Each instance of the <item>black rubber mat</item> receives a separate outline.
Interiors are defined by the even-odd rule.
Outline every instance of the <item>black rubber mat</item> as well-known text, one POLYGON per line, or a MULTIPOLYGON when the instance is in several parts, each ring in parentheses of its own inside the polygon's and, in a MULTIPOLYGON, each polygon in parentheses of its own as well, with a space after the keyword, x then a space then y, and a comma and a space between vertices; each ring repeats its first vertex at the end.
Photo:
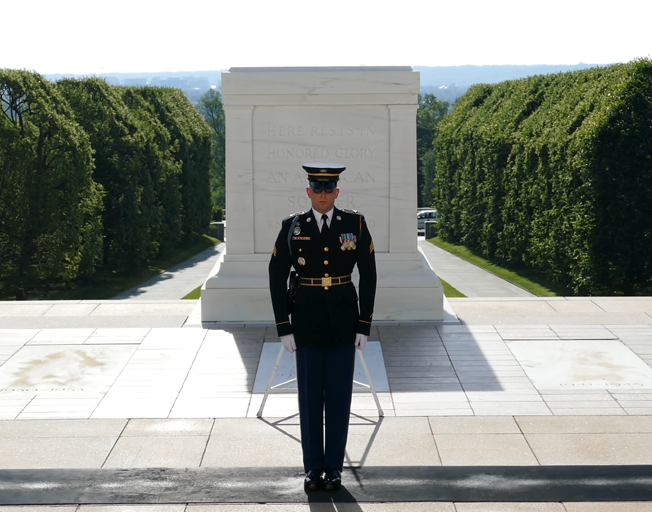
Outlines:
POLYGON ((316 491, 307 496, 302 487, 303 471, 291 468, 208 468, 82 469, 0 470, 0 505, 208 503, 264 503, 337 502, 432 502, 436 501, 477 502, 652 501, 652 465, 631 466, 569 466, 433 467, 429 466, 395 467, 366 467, 359 469, 346 469, 343 473, 343 488, 337 492, 316 491))

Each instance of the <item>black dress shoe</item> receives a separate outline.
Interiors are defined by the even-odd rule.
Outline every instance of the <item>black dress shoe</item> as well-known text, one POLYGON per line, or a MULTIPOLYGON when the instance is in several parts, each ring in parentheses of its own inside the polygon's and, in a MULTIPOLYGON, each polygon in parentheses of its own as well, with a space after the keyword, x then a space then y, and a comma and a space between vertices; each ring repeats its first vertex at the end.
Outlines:
POLYGON ((304 483, 304 491, 311 491, 318 490, 322 484, 321 470, 309 470, 305 478, 304 483))
POLYGON ((324 489, 329 490, 339 490, 341 486, 341 475, 340 471, 332 469, 325 470, 323 481, 323 485, 324 489))

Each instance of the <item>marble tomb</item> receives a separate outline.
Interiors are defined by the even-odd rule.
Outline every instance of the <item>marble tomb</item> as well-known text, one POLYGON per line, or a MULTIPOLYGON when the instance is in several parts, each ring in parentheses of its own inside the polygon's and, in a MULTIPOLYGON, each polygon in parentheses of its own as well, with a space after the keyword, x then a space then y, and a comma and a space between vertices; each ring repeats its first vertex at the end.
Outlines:
POLYGON ((282 219, 292 213, 311 208, 306 193, 307 180, 301 164, 309 162, 334 162, 348 166, 340 181, 340 194, 335 206, 359 210, 365 215, 374 240, 379 278, 374 317, 376 321, 430 321, 443 319, 443 292, 440 282, 417 245, 416 227, 417 195, 416 155, 416 115, 418 104, 419 74, 408 67, 355 67, 351 68, 234 68, 221 76, 226 122, 226 249, 201 291, 201 313, 203 322, 271 322, 273 317, 268 287, 267 265, 282 219))

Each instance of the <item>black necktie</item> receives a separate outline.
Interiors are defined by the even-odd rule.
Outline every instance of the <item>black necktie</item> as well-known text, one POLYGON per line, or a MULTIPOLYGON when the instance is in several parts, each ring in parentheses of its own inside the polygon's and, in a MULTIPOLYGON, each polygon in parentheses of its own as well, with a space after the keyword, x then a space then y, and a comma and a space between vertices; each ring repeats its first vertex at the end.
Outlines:
POLYGON ((322 218, 322 222, 321 235, 322 240, 326 240, 328 236, 329 231, 328 222, 328 216, 324 213, 321 218, 322 218))

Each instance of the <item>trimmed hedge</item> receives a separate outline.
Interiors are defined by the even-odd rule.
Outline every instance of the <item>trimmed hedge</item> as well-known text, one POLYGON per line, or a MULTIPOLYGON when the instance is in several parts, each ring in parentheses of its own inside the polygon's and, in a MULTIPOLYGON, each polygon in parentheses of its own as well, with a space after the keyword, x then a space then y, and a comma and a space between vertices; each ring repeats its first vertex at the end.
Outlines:
POLYGON ((72 108, 75 119, 89 135, 94 152, 95 167, 92 178, 102 185, 107 194, 104 199, 103 224, 105 264, 112 269, 131 265, 142 265, 149 256, 158 253, 157 227, 160 222, 151 173, 142 163, 147 140, 145 131, 140 129, 138 121, 122 100, 117 89, 99 78, 89 78, 81 80, 66 79, 58 82, 57 86, 72 108))
POLYGON ((578 294, 650 294, 652 287, 652 60, 642 59, 629 63, 562 74, 538 76, 491 85, 475 85, 460 99, 453 112, 441 122, 435 143, 438 155, 434 205, 440 213, 439 232, 447 240, 463 244, 485 256, 509 265, 524 265, 549 274, 556 282, 578 294))
POLYGON ((186 234, 205 231, 211 220, 212 204, 209 169, 211 158, 211 130, 205 120, 180 89, 160 87, 140 87, 133 90, 134 94, 139 95, 150 105, 161 124, 167 128, 171 138, 169 146, 173 156, 181 165, 181 172, 179 178, 181 189, 181 230, 186 234))
POLYGON ((211 132, 205 121, 180 90, 165 88, 127 88, 111 86, 99 78, 67 79, 53 84, 34 72, 0 69, 0 288, 25 299, 29 290, 41 286, 66 284, 95 275, 100 267, 109 270, 138 267, 167 249, 174 248, 190 239, 194 234, 208 231, 212 212, 209 177, 211 154, 211 132))
POLYGON ((34 283, 43 280, 58 280, 69 281, 93 274, 102 257, 102 227, 100 215, 103 195, 102 188, 92 180, 93 162, 91 144, 88 136, 74 120, 66 101, 52 84, 39 75, 25 71, 0 69, 0 284, 18 299, 24 299, 28 288, 34 283))
POLYGON ((208 230, 212 209, 208 172, 211 155, 211 136, 209 127, 183 93, 177 89, 152 87, 125 88, 112 86, 98 78, 87 78, 80 80, 62 80, 56 84, 71 105, 76 120, 90 136, 95 156, 96 168, 92 176, 107 190, 103 220, 105 263, 111 268, 140 265, 163 250, 177 246, 184 234, 199 233, 208 230))

